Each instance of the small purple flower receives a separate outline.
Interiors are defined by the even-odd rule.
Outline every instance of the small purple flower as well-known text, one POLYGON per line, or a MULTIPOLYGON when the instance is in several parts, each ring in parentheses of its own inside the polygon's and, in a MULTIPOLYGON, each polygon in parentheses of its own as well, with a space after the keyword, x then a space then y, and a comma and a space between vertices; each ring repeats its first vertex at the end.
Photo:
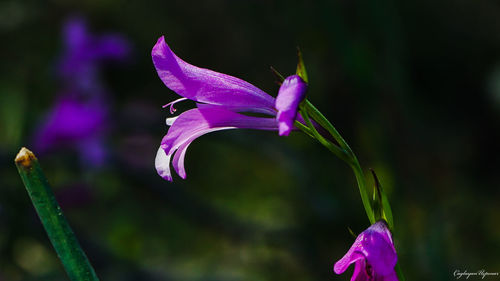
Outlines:
POLYGON ((394 268, 397 262, 397 255, 393 243, 392 236, 384 221, 378 221, 360 234, 356 239, 354 243, 342 259, 335 263, 334 270, 336 274, 342 274, 353 262, 355 266, 351 281, 397 281, 398 279, 394 268))
POLYGON ((175 55, 166 43, 162 35, 152 49, 152 58, 159 77, 167 87, 183 97, 164 106, 170 106, 171 114, 176 110, 172 106, 177 102, 188 99, 197 102, 197 108, 184 112, 177 117, 167 119, 167 125, 171 126, 163 140, 156 156, 155 165, 159 175, 171 182, 170 160, 178 175, 185 179, 184 159, 187 148, 192 141, 202 135, 214 131, 240 128, 266 130, 279 130, 280 135, 288 135, 293 128, 293 123, 296 119, 299 104, 305 97, 307 85, 299 76, 295 75, 288 77, 281 86, 277 99, 274 98, 253 85, 236 77, 197 67, 187 63, 175 55), (270 117, 252 117, 239 113, 262 113, 270 117))

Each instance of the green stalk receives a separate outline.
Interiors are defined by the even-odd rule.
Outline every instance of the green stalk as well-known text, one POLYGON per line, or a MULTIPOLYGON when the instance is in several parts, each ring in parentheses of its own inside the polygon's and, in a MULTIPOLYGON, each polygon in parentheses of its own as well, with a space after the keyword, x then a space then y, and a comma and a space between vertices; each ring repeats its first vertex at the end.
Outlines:
POLYGON ((339 144, 344 150, 352 155, 354 155, 351 149, 347 143, 336 129, 331 123, 310 101, 306 99, 304 102, 304 106, 312 118, 314 120, 317 122, 330 133, 339 144))
POLYGON ((314 133, 313 135, 312 129, 296 120, 295 119, 294 126, 295 126, 302 131, 308 135, 313 138, 315 138, 314 133))
POLYGON ((56 200, 48 182, 44 175, 36 157, 31 151, 23 147, 15 158, 15 162, 16 166, 28 193, 46 231, 50 240, 58 255, 71 281, 98 281, 96 274, 64 216, 60 207, 56 200))
POLYGON ((349 163, 349 158, 345 151, 329 141, 322 136, 321 135, 316 129, 312 123, 307 112, 307 110, 301 110, 301 113, 308 127, 309 131, 308 133, 326 147, 339 158, 349 163))
POLYGON ((395 267, 396 275, 397 273, 398 279, 400 281, 405 281, 405 278, 401 269, 399 261, 398 261, 395 267))
POLYGON ((369 200, 369 198, 366 187, 366 183, 364 174, 360 165, 357 159, 355 157, 354 159, 354 163, 350 165, 355 175, 357 181, 358 187, 364 208, 370 222, 370 224, 374 224, 376 222, 373 209, 369 200))
MULTIPOLYGON (((375 215, 372 206, 370 202, 366 185, 366 180, 363 171, 357 158, 347 143, 336 129, 322 113, 307 100, 306 100, 301 104, 301 108, 300 112, 309 128, 302 128, 305 126, 298 121, 294 122, 301 124, 298 128, 315 138, 341 159, 348 163, 355 175, 364 208, 371 224, 375 223, 375 215), (310 119, 309 115, 320 125, 327 130, 338 143, 340 147, 332 143, 319 134, 310 119), (339 153, 340 150, 343 153, 339 153)), ((384 210, 388 211, 389 220, 389 224, 393 226, 391 208, 384 192, 382 202, 384 205, 384 210)), ((399 262, 395 265, 395 270, 398 277, 399 281, 405 281, 399 262)))
MULTIPOLYGON (((366 185, 366 180, 362 169, 357 158, 347 143, 336 129, 322 113, 307 100, 304 100, 304 110, 301 111, 302 114, 307 116, 308 114, 320 125, 328 131, 339 144, 341 149, 345 152, 347 159, 344 157, 339 157, 343 160, 350 166, 353 171, 356 178, 358 187, 364 208, 368 218, 371 224, 375 223, 375 216, 370 202, 366 185)), ((309 121, 308 125, 312 128, 313 131, 317 131, 309 121)), ((304 117, 307 123, 309 118, 304 117)), ((321 136, 318 136, 322 139, 325 139, 321 136)), ((326 147, 332 151, 329 147, 326 147)))

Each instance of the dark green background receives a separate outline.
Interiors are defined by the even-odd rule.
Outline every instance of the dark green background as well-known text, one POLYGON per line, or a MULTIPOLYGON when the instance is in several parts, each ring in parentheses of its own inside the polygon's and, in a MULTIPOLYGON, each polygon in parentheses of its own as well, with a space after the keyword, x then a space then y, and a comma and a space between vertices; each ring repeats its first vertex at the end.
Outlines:
MULTIPOLYGON (((358 233, 368 227, 353 175, 347 166, 301 132, 282 139, 277 133, 245 130, 212 133, 194 142, 186 155, 187 181, 174 176, 174 184, 162 180, 154 171, 154 156, 166 128, 164 121, 170 114, 160 106, 177 98, 157 77, 149 52, 159 36, 164 35, 174 51, 187 62, 242 78, 275 96, 278 88, 268 67, 272 65, 285 75, 294 73, 296 63, 295 46, 301 46, 310 79, 308 98, 333 122, 351 145, 365 168, 375 168, 391 200, 395 221, 395 242, 406 280, 454 280, 454 270, 500 272, 500 149, 500 5, 495 1, 368 0, 362 1, 98 1, 2 1, 0 5, 0 160, 0 280, 66 280, 65 274, 44 232, 12 163, 20 146, 29 145, 34 130, 62 87, 55 75, 55 61, 62 50, 61 27, 67 16, 78 13, 86 17, 93 32, 115 31, 126 35, 133 45, 132 59, 126 64, 107 66, 102 73, 112 99, 113 122, 108 142, 111 161, 99 171, 78 162, 76 153, 64 150, 39 159, 69 219, 101 280, 291 281, 349 280, 351 270, 339 277, 333 273, 333 263, 342 257, 353 241, 347 227, 358 233)), ((178 110, 193 106, 185 102, 178 110)))

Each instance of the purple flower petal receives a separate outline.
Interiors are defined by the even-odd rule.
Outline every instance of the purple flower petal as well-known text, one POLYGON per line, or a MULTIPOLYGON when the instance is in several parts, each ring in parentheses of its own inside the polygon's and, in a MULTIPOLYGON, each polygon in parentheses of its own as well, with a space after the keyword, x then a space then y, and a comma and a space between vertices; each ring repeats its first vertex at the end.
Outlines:
POLYGON ((238 107, 249 112, 260 112, 274 115, 274 98, 251 84, 238 78, 206 69, 197 67, 185 62, 174 54, 166 43, 163 36, 161 36, 152 50, 152 56, 153 62, 160 78, 168 88, 180 95, 191 100, 198 102, 231 107, 238 107))
POLYGON ((221 108, 234 112, 238 112, 242 113, 244 112, 251 113, 249 112, 261 113, 265 113, 271 115, 269 116, 274 116, 276 115, 276 111, 271 112, 266 109, 249 109, 248 107, 244 106, 230 106, 226 105, 220 106, 222 105, 217 105, 201 103, 196 103, 197 108, 221 108))
POLYGON ((252 117, 240 114, 218 107, 212 107, 208 108, 195 108, 182 113, 173 123, 168 132, 162 141, 162 146, 169 155, 175 150, 178 149, 180 145, 194 137, 197 137, 209 132, 217 130, 243 128, 248 129, 273 130, 277 130, 277 121, 273 118, 252 117))
POLYGON ((355 264, 355 268, 353 272, 353 274, 351 278, 351 281, 369 281, 369 276, 366 271, 366 263, 364 259, 363 257, 363 259, 359 259, 355 264))
POLYGON ((397 262, 397 255, 394 246, 392 242, 392 238, 389 231, 383 222, 377 222, 365 231, 361 243, 364 250, 364 253, 368 262, 373 268, 373 271, 381 275, 387 275, 394 270, 394 268, 397 262))
POLYGON ((307 89, 307 83, 303 81, 301 77, 297 75, 293 75, 286 78, 280 87, 275 106, 278 111, 277 118, 279 125, 279 136, 288 136, 292 129, 293 128, 293 124, 297 116, 298 109, 299 105, 305 97, 307 89))
POLYGON ((359 275, 366 274, 370 271, 369 275, 380 278, 375 280, 397 280, 394 268, 397 262, 397 255, 392 240, 391 234, 384 222, 380 221, 371 226, 360 234, 344 257, 337 262, 334 267, 335 273, 340 274, 344 272, 352 263, 356 263, 355 267, 355 271, 351 280, 369 280, 359 275), (364 268, 360 267, 362 261, 364 268))
POLYGON ((182 179, 186 179, 186 173, 184 164, 185 156, 188 147, 191 143, 193 141, 189 141, 180 146, 178 150, 176 152, 172 161, 172 165, 177 173, 182 179))
POLYGON ((349 266, 353 263, 355 263, 359 261, 360 260, 364 260, 365 256, 361 253, 356 251, 357 250, 353 247, 356 245, 356 241, 355 244, 350 249, 345 255, 343 255, 345 256, 335 263, 334 268, 334 272, 337 274, 341 274, 346 271, 349 266))
POLYGON ((277 121, 273 118, 266 118, 246 116, 218 107, 210 107, 212 108, 192 109, 184 112, 174 121, 167 134, 163 139, 155 161, 156 168, 160 176, 170 181, 172 180, 169 163, 173 154, 172 165, 181 178, 185 178, 186 174, 184 166, 184 160, 186 151, 191 142, 203 135, 215 131, 240 128, 250 129, 273 130, 277 130, 277 121))
POLYGON ((392 272, 385 276, 384 277, 383 281, 399 281, 397 275, 395 271, 392 271, 392 272))

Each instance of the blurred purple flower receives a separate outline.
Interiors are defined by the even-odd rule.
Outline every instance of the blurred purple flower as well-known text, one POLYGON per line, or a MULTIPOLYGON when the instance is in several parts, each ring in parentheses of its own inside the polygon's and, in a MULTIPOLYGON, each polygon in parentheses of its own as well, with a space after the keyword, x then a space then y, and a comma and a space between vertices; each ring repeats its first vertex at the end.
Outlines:
POLYGON ((342 274, 353 262, 355 266, 351 281, 397 281, 398 279, 394 268, 397 262, 397 255, 393 243, 392 236, 384 221, 378 221, 360 234, 356 239, 354 243, 342 259, 335 263, 334 270, 336 274, 342 274))
POLYGON ((71 88, 77 87, 84 90, 94 91, 100 89, 98 79, 98 71, 101 62, 112 60, 122 60, 128 57, 130 46, 125 38, 117 34, 107 34, 96 36, 88 32, 85 21, 81 17, 76 17, 68 20, 65 24, 63 30, 64 50, 59 65, 59 74, 66 83, 71 88))
POLYGON ((90 34, 82 18, 72 18, 65 23, 63 31, 64 47, 63 54, 59 62, 58 74, 64 83, 62 93, 35 132, 34 141, 35 150, 41 154, 64 146, 75 148, 80 154, 83 162, 98 166, 105 162, 106 152, 103 142, 109 121, 108 104, 104 87, 98 78, 100 63, 106 60, 123 60, 128 54, 130 49, 126 40, 121 36, 114 34, 109 34, 97 36, 90 34))
POLYGON ((184 159, 187 148, 192 141, 200 136, 210 132, 237 128, 267 130, 279 130, 280 135, 288 135, 292 129, 297 113, 299 104, 305 97, 307 85, 299 76, 295 75, 288 77, 281 86, 277 99, 276 99, 249 83, 238 78, 188 64, 173 53, 162 36, 158 40, 152 50, 152 58, 159 77, 167 87, 183 97, 164 106, 170 106, 171 113, 175 112, 174 104, 180 101, 189 99, 197 102, 198 108, 189 110, 176 117, 167 119, 167 125, 171 126, 162 141, 155 160, 155 164, 158 174, 171 182, 170 161, 178 175, 185 179, 184 159), (238 113, 263 113, 270 117, 253 117, 238 113))
POLYGON ((101 102, 82 102, 75 98, 76 97, 64 96, 59 99, 38 128, 35 134, 35 149, 38 153, 42 154, 60 147, 67 146, 75 146, 86 161, 92 164, 99 165, 103 163, 105 157, 102 145, 103 134, 107 124, 108 111, 105 105, 101 102))

